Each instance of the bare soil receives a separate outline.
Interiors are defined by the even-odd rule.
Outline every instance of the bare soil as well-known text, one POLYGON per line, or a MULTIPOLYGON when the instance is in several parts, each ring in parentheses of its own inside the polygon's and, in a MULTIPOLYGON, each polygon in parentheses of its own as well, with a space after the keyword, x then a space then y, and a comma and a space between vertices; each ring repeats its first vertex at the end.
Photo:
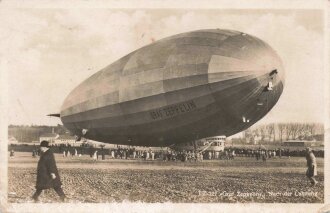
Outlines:
MULTIPOLYGON (((150 161, 139 160, 110 159, 94 161, 87 156, 65 158, 60 155, 55 155, 63 185, 63 189, 68 198, 67 202, 90 202, 121 202, 125 201, 138 202, 175 202, 194 203, 201 202, 205 203, 216 202, 225 203, 246 202, 269 203, 319 203, 324 202, 324 182, 323 159, 318 159, 318 177, 319 185, 311 186, 305 175, 307 161, 303 158, 275 158, 269 159, 265 162, 258 161, 254 158, 238 157, 233 160, 206 160, 202 162, 164 162, 160 160, 150 161)), ((33 158, 29 153, 15 153, 15 158, 9 158, 8 169, 8 201, 18 203, 32 202, 31 196, 35 189, 37 158, 33 158)), ((45 190, 40 197, 41 202, 60 202, 54 190, 45 190)))

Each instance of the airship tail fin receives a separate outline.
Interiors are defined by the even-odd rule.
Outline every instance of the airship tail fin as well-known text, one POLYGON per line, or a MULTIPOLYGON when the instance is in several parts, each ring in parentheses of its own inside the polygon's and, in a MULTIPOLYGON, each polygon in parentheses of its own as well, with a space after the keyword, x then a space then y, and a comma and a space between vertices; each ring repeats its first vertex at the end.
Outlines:
POLYGON ((55 117, 60 117, 60 114, 58 113, 54 114, 49 114, 46 116, 55 117))

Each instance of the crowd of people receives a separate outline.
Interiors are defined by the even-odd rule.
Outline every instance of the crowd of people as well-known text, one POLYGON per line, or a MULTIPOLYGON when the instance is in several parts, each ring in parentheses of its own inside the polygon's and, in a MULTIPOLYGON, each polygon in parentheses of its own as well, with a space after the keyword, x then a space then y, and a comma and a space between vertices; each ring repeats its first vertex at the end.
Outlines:
MULTIPOLYGON (((207 160, 231 160, 236 158, 234 157, 252 157, 258 160, 265 160, 276 157, 278 158, 285 157, 305 157, 305 150, 301 149, 290 149, 286 148, 268 149, 263 148, 253 149, 230 147, 225 148, 223 151, 219 152, 206 150, 202 152, 198 152, 186 150, 177 151, 168 148, 158 149, 157 150, 145 147, 140 149, 117 146, 116 148, 112 148, 98 147, 86 145, 78 146, 72 146, 69 144, 50 145, 54 153, 61 153, 64 157, 88 155, 95 160, 110 158, 111 159, 140 159, 151 160, 160 159, 164 161, 193 161, 191 162, 207 160)), ((35 145, 32 150, 32 156, 35 157, 40 156, 40 149, 35 145)), ((324 150, 313 150, 313 154, 317 157, 324 157, 324 150)), ((14 147, 10 147, 10 157, 14 156, 14 147)))
MULTIPOLYGON (((234 157, 253 157, 257 160, 262 160, 264 161, 270 158, 279 157, 305 157, 305 150, 273 149, 269 150, 262 148, 257 149, 233 148, 225 148, 224 151, 219 152, 206 150, 202 152, 192 151, 187 150, 177 151, 166 148, 164 149, 154 150, 150 148, 140 149, 123 147, 119 146, 115 148, 109 148, 89 146, 84 146, 74 147, 67 144, 61 144, 61 145, 53 147, 53 151, 59 153, 63 154, 63 157, 77 156, 88 155, 95 160, 108 158, 113 159, 139 159, 150 160, 161 159, 164 161, 189 161, 193 162, 207 160, 231 160, 236 158, 234 157)), ((318 157, 324 157, 324 150, 314 151, 314 155, 318 157)), ((33 156, 38 155, 37 150, 33 150, 36 152, 33 156)))
MULTIPOLYGON (((234 150, 236 156, 247 157, 255 157, 259 159, 260 159, 260 157, 264 155, 268 158, 275 157, 304 157, 305 155, 305 150, 303 149, 299 149, 294 150, 278 148, 279 149, 270 149, 268 150, 264 148, 260 148, 255 150, 252 149, 236 148, 229 149, 230 150, 234 150)), ((316 157, 324 157, 324 150, 313 150, 314 153, 316 157)))

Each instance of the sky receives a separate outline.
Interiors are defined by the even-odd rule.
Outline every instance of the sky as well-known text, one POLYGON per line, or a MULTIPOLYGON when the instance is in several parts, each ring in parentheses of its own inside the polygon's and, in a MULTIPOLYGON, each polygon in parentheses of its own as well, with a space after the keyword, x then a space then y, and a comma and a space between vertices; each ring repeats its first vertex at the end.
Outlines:
POLYGON ((0 57, 2 66, 7 71, 8 93, 8 118, 9 124, 17 124, 52 125, 61 124, 60 119, 47 117, 48 113, 59 113, 62 103, 71 90, 88 77, 101 69, 129 53, 152 42, 171 35, 194 30, 219 28, 237 30, 256 36, 268 43, 278 54, 282 59, 286 74, 286 83, 282 96, 271 112, 266 115, 259 123, 278 122, 324 122, 324 46, 323 15, 321 10, 221 10, 141 9, 137 10, 85 9, 7 9, 0 11, 0 57))

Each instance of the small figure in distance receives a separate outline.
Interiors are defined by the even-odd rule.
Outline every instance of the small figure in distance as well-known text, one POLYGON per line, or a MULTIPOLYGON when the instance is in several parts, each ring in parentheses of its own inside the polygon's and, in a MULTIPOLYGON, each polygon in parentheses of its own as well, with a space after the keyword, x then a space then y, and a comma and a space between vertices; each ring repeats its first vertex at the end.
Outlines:
POLYGON ((14 150, 12 148, 10 152, 10 157, 14 157, 14 150))
POLYGON ((316 158, 311 148, 309 146, 307 149, 306 147, 306 152, 307 168, 306 175, 309 179, 312 185, 314 186, 319 182, 317 181, 316 181, 315 177, 317 174, 317 167, 316 158))
POLYGON ((60 197, 61 201, 65 201, 66 196, 65 195, 61 187, 62 183, 61 184, 60 178, 53 153, 52 152, 49 148, 49 142, 47 141, 41 141, 40 146, 41 156, 38 163, 37 172, 36 191, 32 197, 36 203, 38 200, 38 198, 42 191, 42 190, 47 189, 53 188, 60 197))

